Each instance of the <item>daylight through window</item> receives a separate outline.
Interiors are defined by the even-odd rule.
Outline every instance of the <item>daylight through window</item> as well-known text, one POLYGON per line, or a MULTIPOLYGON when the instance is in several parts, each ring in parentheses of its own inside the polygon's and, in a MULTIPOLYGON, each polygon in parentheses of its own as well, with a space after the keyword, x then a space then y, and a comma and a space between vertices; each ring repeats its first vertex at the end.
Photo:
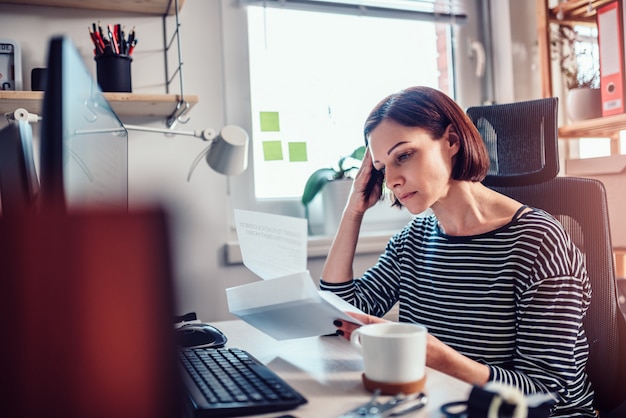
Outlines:
POLYGON ((385 96, 411 85, 423 85, 439 88, 453 96, 451 59, 448 24, 409 20, 302 11, 277 8, 248 7, 248 17, 255 194, 257 199, 300 198, 308 176, 318 168, 333 166, 341 156, 349 154, 363 143, 362 129, 367 113, 385 96))

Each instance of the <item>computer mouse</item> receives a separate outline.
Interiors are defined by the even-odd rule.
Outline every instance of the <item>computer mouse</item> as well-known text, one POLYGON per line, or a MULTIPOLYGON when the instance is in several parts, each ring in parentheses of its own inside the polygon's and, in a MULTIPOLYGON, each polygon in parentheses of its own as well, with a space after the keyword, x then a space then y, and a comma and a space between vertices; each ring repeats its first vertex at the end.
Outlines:
POLYGON ((185 347, 218 348, 224 346, 228 340, 225 334, 215 327, 205 323, 189 323, 191 324, 186 324, 176 329, 176 334, 179 346, 185 347))

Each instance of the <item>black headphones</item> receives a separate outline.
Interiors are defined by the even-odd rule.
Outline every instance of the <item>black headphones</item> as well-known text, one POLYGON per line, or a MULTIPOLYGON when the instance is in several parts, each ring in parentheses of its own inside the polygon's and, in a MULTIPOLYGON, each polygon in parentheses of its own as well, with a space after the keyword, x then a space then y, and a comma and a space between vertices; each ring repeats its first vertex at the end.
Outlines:
POLYGON ((520 417, 537 418, 548 418, 555 400, 552 394, 543 394, 533 395, 533 400, 526 397, 517 388, 493 382, 491 382, 483 387, 473 386, 468 399, 464 401, 449 402, 441 406, 440 410, 446 418, 516 418, 520 417))

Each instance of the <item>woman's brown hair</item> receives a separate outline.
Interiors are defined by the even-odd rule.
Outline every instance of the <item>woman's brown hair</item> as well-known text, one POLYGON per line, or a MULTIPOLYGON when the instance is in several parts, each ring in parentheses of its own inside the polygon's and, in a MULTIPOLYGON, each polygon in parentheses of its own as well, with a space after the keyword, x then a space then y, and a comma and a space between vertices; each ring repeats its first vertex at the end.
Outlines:
MULTIPOLYGON (((452 179, 478 182, 483 180, 487 174, 489 167, 489 159, 486 147, 476 127, 463 110, 457 103, 444 93, 438 90, 423 86, 408 88, 388 96, 376 105, 367 118, 365 123, 364 130, 365 143, 368 144, 371 132, 384 120, 391 120, 404 126, 424 129, 434 139, 442 139, 448 127, 457 134, 460 145, 459 150, 454 160, 451 175, 452 179)), ((382 195, 382 188, 375 186, 382 183, 382 173, 375 170, 364 192, 367 197, 378 189, 382 195)), ((393 206, 402 206, 394 198, 393 206)))

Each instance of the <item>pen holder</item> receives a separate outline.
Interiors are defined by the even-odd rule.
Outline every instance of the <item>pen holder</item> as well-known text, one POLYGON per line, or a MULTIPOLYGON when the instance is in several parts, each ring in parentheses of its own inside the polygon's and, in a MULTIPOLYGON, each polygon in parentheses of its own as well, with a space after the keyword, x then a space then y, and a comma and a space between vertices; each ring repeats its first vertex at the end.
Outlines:
POLYGON ((132 58, 127 55, 115 54, 105 54, 95 56, 97 75, 97 80, 100 87, 103 92, 132 92, 131 71, 131 66, 132 58))

